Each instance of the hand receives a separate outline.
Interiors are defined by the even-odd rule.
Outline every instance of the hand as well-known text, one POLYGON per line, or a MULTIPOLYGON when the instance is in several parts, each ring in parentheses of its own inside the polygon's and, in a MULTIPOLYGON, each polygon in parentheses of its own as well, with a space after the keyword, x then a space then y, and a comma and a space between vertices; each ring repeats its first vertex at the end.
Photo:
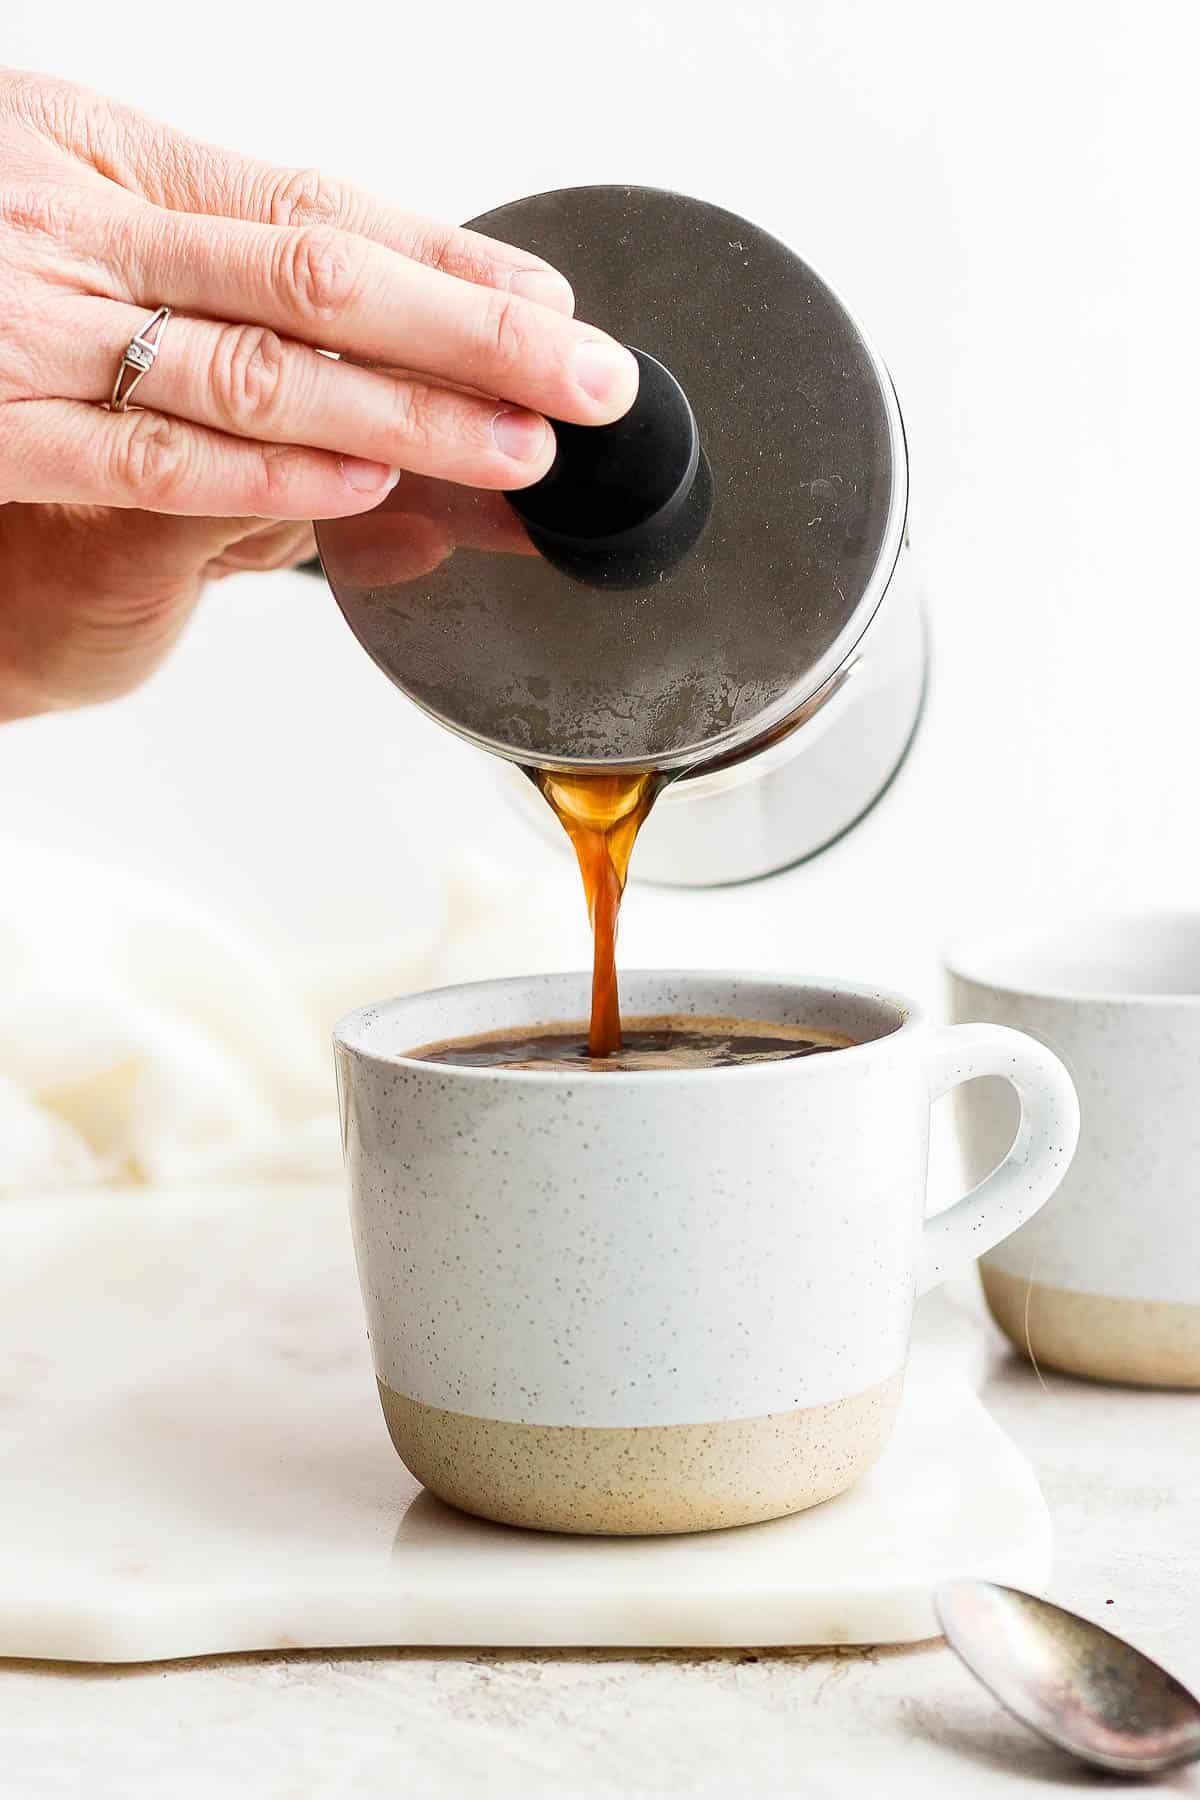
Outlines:
MULTIPOLYGON (((278 569, 313 555, 313 532, 307 523, 175 517, 126 509, 48 505, 0 505, 0 721, 118 697, 148 677, 175 643, 207 581, 241 571, 278 569)), ((356 586, 416 580, 462 545, 516 555, 536 555, 520 521, 501 496, 416 476, 405 476, 383 503, 353 520, 353 535, 343 541, 339 580, 356 586)))
POLYGON ((269 570, 298 562, 313 553, 312 528, 302 523, 178 517, 113 508, 48 505, 0 505, 0 722, 56 709, 110 700, 132 689, 151 674, 179 637, 207 581, 242 570, 269 570))
POLYGON ((415 218, 311 172, 274 169, 182 137, 130 110, 44 77, 0 75, 0 296, 5 328, 0 348, 0 499, 125 506, 192 515, 312 519, 360 512, 379 499, 397 468, 488 487, 521 487, 546 473, 554 440, 543 413, 582 424, 608 422, 627 411, 638 386, 634 358, 604 334, 571 318, 571 289, 539 259, 490 240, 415 218), (103 411, 123 349, 159 304, 174 307, 157 361, 136 390, 138 410, 118 415, 103 411), (404 372, 395 375, 333 359, 322 351, 404 372))
POLYGON ((147 675, 179 632, 206 576, 239 566, 272 567, 311 553, 308 519, 361 513, 376 505, 402 469, 480 487, 515 488, 541 478, 553 457, 553 435, 542 414, 600 424, 624 413, 636 393, 636 363, 606 335, 573 319, 570 285, 539 258, 477 235, 429 223, 308 171, 284 171, 195 142, 116 104, 52 79, 0 72, 0 695, 0 719, 117 695, 147 675), (160 303, 177 309, 128 413, 104 410, 123 349, 160 303), (265 520, 305 521, 290 529, 263 528, 265 520))

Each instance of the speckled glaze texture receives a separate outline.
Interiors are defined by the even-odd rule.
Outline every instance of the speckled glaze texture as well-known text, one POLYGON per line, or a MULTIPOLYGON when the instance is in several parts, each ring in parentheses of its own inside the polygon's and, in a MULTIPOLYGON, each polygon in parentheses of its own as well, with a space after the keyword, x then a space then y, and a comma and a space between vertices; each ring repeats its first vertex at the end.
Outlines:
POLYGON ((734 1015, 846 1033, 856 1044, 823 1056, 740 1068, 629 1073, 464 1068, 409 1060, 413 1046, 494 1029, 568 1023, 586 1010, 587 977, 567 975, 480 984, 367 1007, 339 1026, 335 1047, 354 1240, 377 1376, 398 1450, 436 1492, 484 1515, 574 1530, 689 1530, 788 1512, 846 1486, 882 1446, 907 1348, 913 1298, 1029 1216, 1056 1182, 1073 1146, 1073 1097, 1067 1077, 1041 1046, 994 1028, 933 1032, 903 1000, 869 991, 756 977, 634 973, 623 980, 623 1003, 632 1015, 734 1015), (923 1226, 930 1098, 985 1071, 1019 1083, 1028 1125, 1020 1145, 978 1192, 923 1226))
MULTIPOLYGON (((1079 1153, 1052 1204, 983 1259, 984 1289, 996 1320, 1021 1351, 1052 1367, 1104 1380, 1200 1388, 1200 1210, 1196 1198, 1200 1150, 1200 918, 1090 920, 954 954, 950 962, 954 1012, 1029 1031, 1059 1055, 1071 1071, 1079 1093, 1083 1124, 1079 1153)), ((1010 1140, 1015 1120, 1011 1097, 998 1083, 982 1082, 960 1095, 960 1117, 969 1163, 985 1168, 1010 1140)))

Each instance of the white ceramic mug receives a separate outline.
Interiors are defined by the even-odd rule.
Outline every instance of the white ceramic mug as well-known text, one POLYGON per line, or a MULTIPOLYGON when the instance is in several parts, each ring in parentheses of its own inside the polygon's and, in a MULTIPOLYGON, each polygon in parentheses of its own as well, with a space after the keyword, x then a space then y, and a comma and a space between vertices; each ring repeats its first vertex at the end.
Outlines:
POLYGON ((990 1025, 935 1029, 905 1000, 864 988, 742 975, 633 972, 621 984, 626 1016, 707 1015, 803 1024, 853 1038, 853 1047, 786 1061, 705 1070, 570 1072, 464 1067, 413 1060, 406 1051, 451 1037, 579 1020, 589 981, 581 975, 540 976, 458 987, 363 1008, 338 1026, 335 1047, 356 1252, 383 1410, 397 1451, 433 1493, 468 1511, 519 1525, 576 1532, 676 1532, 739 1524, 796 1512, 846 1489, 883 1448, 899 1399, 914 1298, 1029 1219, 1062 1178, 1074 1147, 1078 1116, 1071 1082, 1055 1057, 1031 1039, 990 1025), (1023 1122, 1016 1145, 977 1189, 941 1215, 925 1220, 930 1102, 955 1085, 983 1074, 1001 1074, 1019 1093, 1023 1122))
MULTIPOLYGON (((1084 1129, 1079 1155, 1051 1206, 983 1258, 981 1273, 992 1315, 1021 1351, 1052 1367, 1097 1378, 1157 1385, 1200 1387, 1200 916, 1065 920, 956 952, 948 958, 956 1017, 980 1017, 1033 1033, 1065 1061, 1078 1086, 1084 1129)), ((1011 1096, 999 1083, 985 1082, 962 1093, 960 1114, 969 1161, 985 1169, 1010 1141, 1015 1121, 1011 1096)))

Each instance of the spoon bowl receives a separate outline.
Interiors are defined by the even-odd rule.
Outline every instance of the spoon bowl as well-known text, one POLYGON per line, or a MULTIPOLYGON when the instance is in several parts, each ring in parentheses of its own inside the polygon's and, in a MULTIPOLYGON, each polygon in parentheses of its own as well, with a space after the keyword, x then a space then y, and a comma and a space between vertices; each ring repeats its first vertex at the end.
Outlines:
POLYGON ((980 1580, 957 1580, 940 1584, 934 1593, 934 1608, 946 1640, 966 1666, 1006 1709, 1036 1733, 1089 1765, 1112 1772, 1151 1775, 1200 1758, 1200 1701, 1156 1662, 1107 1630, 1052 1603, 1016 1589, 980 1580))

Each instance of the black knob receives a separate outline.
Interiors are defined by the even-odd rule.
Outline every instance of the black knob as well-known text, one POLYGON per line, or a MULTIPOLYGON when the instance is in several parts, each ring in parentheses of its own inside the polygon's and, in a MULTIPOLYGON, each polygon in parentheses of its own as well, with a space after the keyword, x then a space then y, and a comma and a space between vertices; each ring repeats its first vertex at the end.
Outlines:
POLYGON ((691 404, 675 377, 649 354, 633 348, 640 369, 639 392, 629 412, 610 425, 590 427, 554 421, 558 452, 548 473, 534 486, 509 492, 506 498, 525 524, 532 543, 549 562, 590 586, 627 589, 647 584, 675 565, 699 536, 711 507, 712 483, 691 404))

